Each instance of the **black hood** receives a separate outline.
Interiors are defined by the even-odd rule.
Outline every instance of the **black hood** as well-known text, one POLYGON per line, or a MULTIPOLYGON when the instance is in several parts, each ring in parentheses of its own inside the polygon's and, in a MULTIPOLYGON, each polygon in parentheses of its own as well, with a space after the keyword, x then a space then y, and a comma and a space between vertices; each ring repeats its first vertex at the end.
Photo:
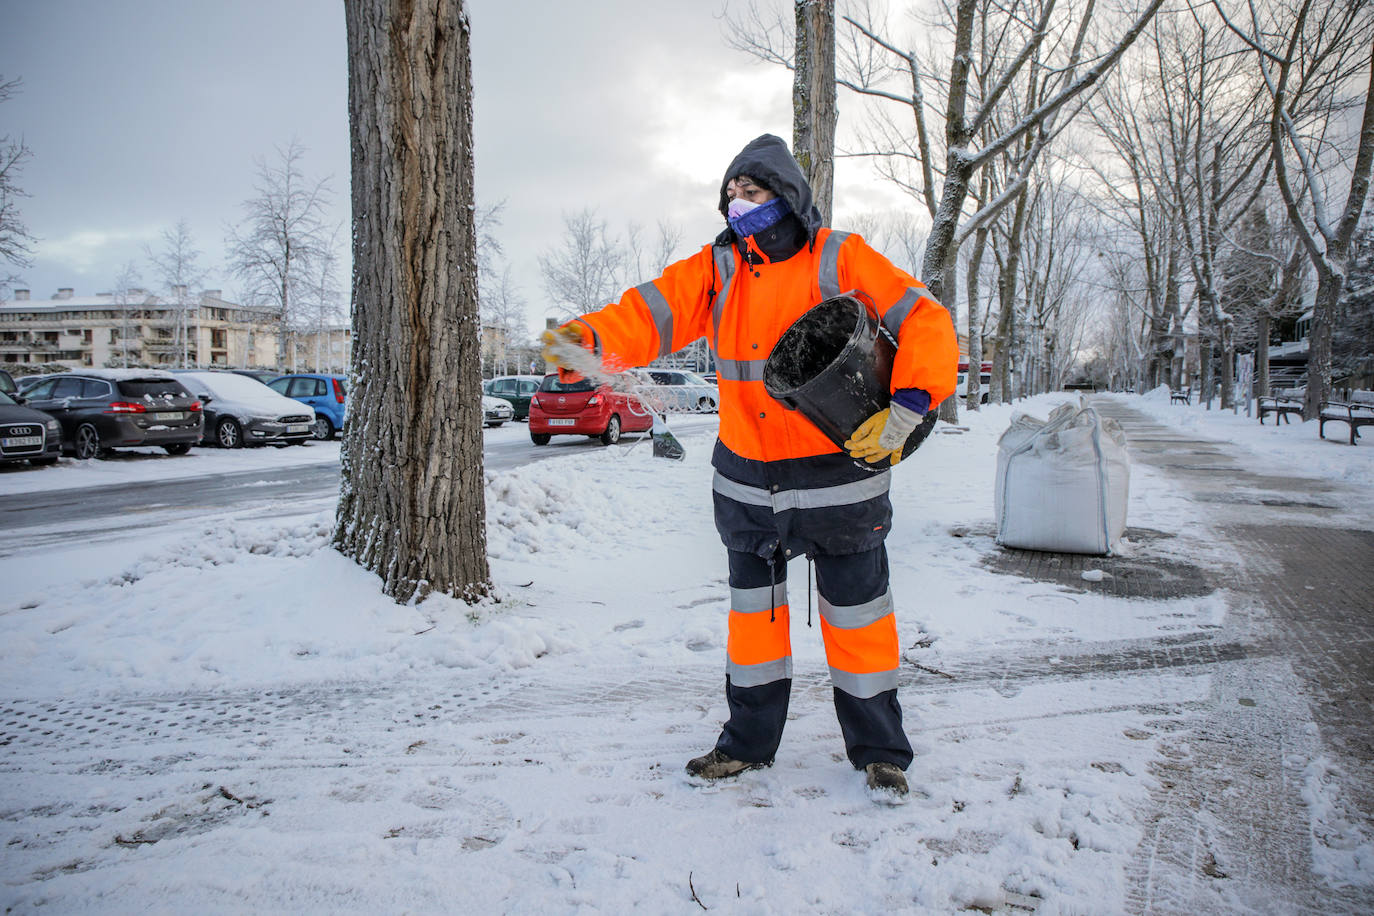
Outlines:
POLYGON ((765 134, 750 142, 734 159, 726 171, 721 183, 719 207, 722 216, 726 215, 729 202, 725 189, 730 180, 742 174, 746 175, 784 200, 805 229, 809 240, 813 240, 823 224, 822 215, 814 205, 812 191, 801 169, 783 140, 775 135, 765 134))

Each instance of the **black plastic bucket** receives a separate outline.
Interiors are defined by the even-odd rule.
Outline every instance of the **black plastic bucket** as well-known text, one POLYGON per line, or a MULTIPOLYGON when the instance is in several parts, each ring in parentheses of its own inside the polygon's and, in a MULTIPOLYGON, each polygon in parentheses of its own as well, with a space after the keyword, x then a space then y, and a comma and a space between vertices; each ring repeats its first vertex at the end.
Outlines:
MULTIPOLYGON (((763 378, 768 394, 789 409, 799 411, 841 449, 860 424, 890 404, 890 382, 896 346, 868 306, 853 295, 846 294, 820 302, 795 321, 776 343, 765 364, 763 378)), ((930 412, 909 437, 903 449, 903 458, 915 450, 933 428, 937 414, 930 412)), ((888 468, 886 461, 874 465, 856 459, 855 463, 868 471, 888 468)))

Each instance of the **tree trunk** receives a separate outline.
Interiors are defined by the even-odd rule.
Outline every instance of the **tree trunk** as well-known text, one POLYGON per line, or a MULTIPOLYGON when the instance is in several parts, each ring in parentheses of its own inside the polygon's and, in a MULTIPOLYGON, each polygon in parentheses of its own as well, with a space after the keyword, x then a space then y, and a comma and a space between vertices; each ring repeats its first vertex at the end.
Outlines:
POLYGON ((1164 273, 1162 279, 1164 288, 1160 312, 1151 314, 1151 330, 1152 364, 1147 388, 1152 389, 1162 384, 1167 384, 1174 388, 1178 388, 1178 380, 1174 378, 1173 366, 1176 358, 1177 340, 1173 333, 1179 309, 1179 286, 1177 279, 1178 243, 1174 240, 1169 246, 1164 261, 1164 273))
POLYGON ((834 41, 834 0, 795 0, 795 50, 793 95, 794 113, 793 152, 812 189, 814 203, 821 212, 825 225, 830 225, 832 216, 834 138, 837 118, 834 41))
POLYGON ((1230 315, 1223 315, 1220 322, 1221 362, 1221 409, 1234 408, 1236 401, 1234 386, 1235 350, 1234 345, 1234 321, 1230 315))
POLYGON ((1000 403, 1010 403, 1015 395, 1012 369, 1015 361, 1016 302, 1019 279, 1019 259, 1027 209, 1027 195, 1023 192, 1017 197, 1006 245, 1006 251, 998 281, 1000 310, 996 340, 996 350, 993 372, 993 388, 1000 403))
POLYGON ((979 410, 981 399, 982 330, 983 316, 981 307, 979 281, 989 228, 985 226, 976 230, 967 270, 967 340, 966 409, 973 411, 979 410))
POLYGON ((1332 384, 1332 321, 1344 287, 1345 274, 1331 269, 1331 261, 1345 266, 1344 252, 1334 251, 1329 261, 1317 263, 1318 285, 1314 300, 1313 316, 1308 346, 1307 381, 1303 415, 1305 421, 1318 417, 1321 402, 1328 397, 1332 384))
POLYGON ((1269 376, 1269 358, 1268 354, 1270 330, 1270 317, 1268 311, 1261 309, 1257 316, 1256 331, 1257 335, 1254 382, 1254 393, 1256 397, 1268 394, 1270 389, 1269 376))
MULTIPOLYGON (((957 248, 955 235, 958 224, 959 213, 968 194, 968 184, 971 171, 966 164, 961 168, 955 168, 955 162, 963 162, 963 157, 951 156, 948 163, 941 203, 928 238, 922 270, 922 280, 933 298, 947 308, 953 317, 954 311, 951 305, 958 284, 953 272, 957 264, 957 248)), ((952 396, 940 405, 939 419, 957 424, 957 396, 952 396)))
POLYGON ((1201 401, 1210 409, 1212 399, 1215 393, 1215 386, 1213 382, 1213 365, 1214 343, 1210 332, 1200 331, 1198 336, 1199 344, 1199 369, 1201 376, 1201 401))
POLYGON ((475 252, 471 83, 468 17, 462 0, 348 0, 346 7, 349 57, 354 269, 350 423, 343 447, 341 493, 333 542, 340 551, 383 578, 382 592, 400 601, 424 598, 432 589, 472 602, 491 592, 486 552, 479 370, 480 353, 475 252))

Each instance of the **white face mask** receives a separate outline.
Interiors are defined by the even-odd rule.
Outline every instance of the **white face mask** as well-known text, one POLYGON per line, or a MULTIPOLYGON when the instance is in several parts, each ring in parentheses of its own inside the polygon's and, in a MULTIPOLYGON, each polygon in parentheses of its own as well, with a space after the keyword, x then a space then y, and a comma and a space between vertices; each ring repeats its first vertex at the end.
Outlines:
POLYGON ((758 206, 756 203, 740 198, 735 198, 730 200, 727 209, 727 216, 731 219, 736 219, 758 206))

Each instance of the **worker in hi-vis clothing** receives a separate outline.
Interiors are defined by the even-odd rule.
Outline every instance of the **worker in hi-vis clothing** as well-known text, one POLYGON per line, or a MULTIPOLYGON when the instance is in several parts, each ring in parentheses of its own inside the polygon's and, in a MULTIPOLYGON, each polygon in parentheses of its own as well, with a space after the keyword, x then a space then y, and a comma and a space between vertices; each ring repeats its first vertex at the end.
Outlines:
POLYGON ((712 781, 771 764, 779 747, 788 708, 792 671, 786 574, 788 560, 805 554, 814 560, 823 639, 847 755, 854 767, 865 771, 868 788, 898 796, 907 794, 905 772, 913 757, 897 696, 899 647, 884 539, 891 524, 890 473, 910 432, 956 388, 958 353, 952 318, 919 281, 895 267, 857 235, 826 229, 802 171, 780 138, 765 134, 749 143, 728 166, 721 187, 718 208, 729 224, 713 243, 624 294, 619 301, 544 333, 546 359, 563 367, 558 350, 573 342, 593 351, 611 371, 647 364, 705 336, 713 351, 720 393, 718 438, 713 455, 714 520, 728 553, 730 598, 726 669, 727 720, 713 750, 686 763, 689 775, 712 781), (864 293, 898 346, 892 368, 890 405, 860 425, 842 450, 798 411, 788 410, 764 390, 763 367, 775 344, 790 325, 816 304, 852 289, 864 293))

